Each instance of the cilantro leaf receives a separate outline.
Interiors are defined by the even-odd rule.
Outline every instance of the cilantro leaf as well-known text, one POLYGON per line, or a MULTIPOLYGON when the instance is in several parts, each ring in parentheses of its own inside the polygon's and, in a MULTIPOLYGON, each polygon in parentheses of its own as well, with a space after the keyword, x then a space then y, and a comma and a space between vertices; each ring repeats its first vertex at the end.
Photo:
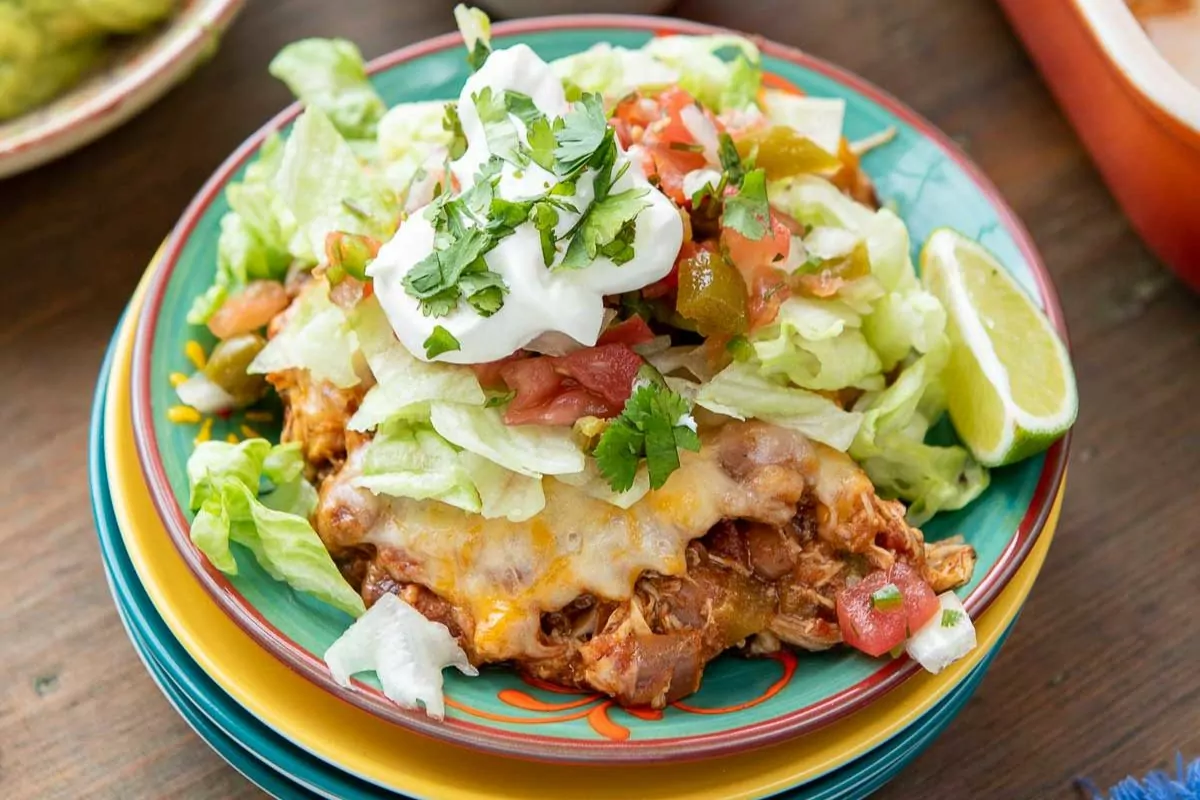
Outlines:
POLYGON ((534 204, 532 211, 532 220, 539 233, 541 248, 544 264, 548 267, 552 264, 557 252, 556 244, 555 229, 559 221, 559 214, 553 203, 546 201, 540 201, 534 204))
POLYGON ((545 115, 537 107, 529 95, 511 90, 504 90, 504 101, 507 111, 523 121, 527 127, 532 126, 536 121, 545 119, 545 115))
POLYGON ((944 628, 953 628, 963 619, 963 612, 953 609, 944 609, 940 621, 940 626, 944 628))
POLYGON ((461 123, 456 104, 451 102, 446 104, 442 125, 443 129, 450 133, 452 138, 449 148, 449 160, 456 160, 464 154, 468 145, 461 123))
POLYGON ((593 203, 584 214, 576 225, 563 260, 560 265, 563 269, 578 269, 588 266, 600 255, 607 256, 617 264, 624 264, 634 256, 632 245, 637 215, 650 205, 644 198, 649 194, 647 189, 632 188, 614 195, 609 195, 593 203))
POLYGON ((600 95, 592 93, 584 93, 563 118, 562 128, 556 133, 557 144, 554 154, 558 168, 557 173, 563 177, 573 176, 582 170, 605 141, 610 132, 600 95))
MULTIPOLYGON (((544 116, 531 122, 527 129, 527 138, 530 150, 529 154, 532 161, 548 171, 554 172, 556 164, 554 153, 557 143, 552 124, 544 116)), ((555 121, 560 123, 561 119, 555 121)))
POLYGON ((437 324, 423 344, 428 359, 432 359, 441 354, 461 349, 461 344, 447 329, 437 324))
POLYGON ((422 313, 427 316, 439 317, 447 315, 456 308, 458 299, 463 296, 485 316, 495 312, 502 304, 502 295, 506 288, 501 276, 488 270, 483 255, 496 245, 496 238, 479 228, 470 228, 444 248, 436 250, 416 264, 402 280, 407 294, 421 301, 422 313))
POLYGON ((729 181, 733 183, 740 183, 746 173, 740 156, 730 134, 722 132, 719 136, 718 154, 722 168, 729 181))
POLYGON ((680 464, 678 452, 680 448, 696 452, 700 447, 699 438, 688 424, 689 410, 686 400, 660 382, 648 381, 637 386, 619 416, 610 422, 597 444, 594 453, 599 470, 614 491, 623 492, 632 487, 640 461, 644 456, 652 488, 661 488, 680 464))
POLYGON ((485 86, 480 92, 472 95, 472 99, 483 127, 489 150, 501 159, 520 167, 528 164, 528 158, 522 150, 517 128, 509 116, 509 111, 502 96, 493 92, 491 86, 485 86))
POLYGON ((756 169, 745 174, 736 193, 725 198, 723 220, 725 226, 731 228, 750 240, 759 240, 765 237, 770 229, 770 211, 767 196, 765 170, 756 169))

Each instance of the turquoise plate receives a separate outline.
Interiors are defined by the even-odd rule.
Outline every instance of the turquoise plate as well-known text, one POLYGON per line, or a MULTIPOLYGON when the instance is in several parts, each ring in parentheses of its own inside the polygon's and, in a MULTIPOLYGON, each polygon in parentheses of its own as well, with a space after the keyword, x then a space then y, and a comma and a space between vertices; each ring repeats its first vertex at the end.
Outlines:
MULTIPOLYGON (((304 799, 332 796, 344 800, 378 800, 399 795, 343 772, 309 754, 263 724, 216 685, 171 634, 142 587, 124 547, 109 495, 104 453, 103 428, 104 399, 112 351, 110 346, 95 395, 89 439, 89 478, 93 511, 109 586, 122 621, 140 659, 169 702, 206 743, 241 774, 274 797, 304 799)), ((829 800, 865 797, 895 776, 945 729, 975 691, 1012 628, 1011 624, 995 648, 945 699, 909 727, 864 756, 797 789, 778 795, 793 800, 829 800)))
MULTIPOLYGON (((133 364, 133 412, 140 461, 160 516, 190 568, 223 610, 265 648, 320 687, 388 720, 430 736, 499 753, 546 760, 617 762, 663 761, 730 753, 796 736, 860 709, 918 671, 910 660, 875 661, 846 649, 820 654, 800 654, 795 672, 779 660, 724 657, 710 665, 700 692, 652 719, 613 709, 611 724, 598 725, 590 714, 560 714, 554 719, 504 702, 526 686, 511 670, 489 668, 476 680, 447 674, 447 696, 455 702, 443 724, 398 708, 383 696, 373 676, 348 691, 334 682, 320 657, 351 619, 272 580, 242 551, 237 576, 226 576, 213 569, 188 539, 186 464, 196 429, 168 422, 165 411, 176 402, 168 375, 190 370, 183 348, 191 338, 211 345, 207 331, 186 325, 185 315, 193 297, 209 284, 214 270, 220 217, 228 208, 222 189, 239 176, 269 130, 286 129, 299 110, 293 106, 249 139, 209 180, 176 226, 149 286, 144 313, 138 321, 133 364)), ((866 156, 863 162, 883 198, 894 204, 918 244, 937 226, 949 225, 983 241, 1039 300, 1061 330, 1062 316, 1053 289, 1026 233, 986 179, 945 137, 897 101, 848 73, 786 47, 763 43, 766 70, 812 94, 846 99, 846 136, 856 139, 894 126, 896 139, 866 156)), ((1063 440, 1044 455, 995 472, 990 489, 966 510, 940 516, 925 527, 931 540, 962 532, 979 554, 974 580, 961 591, 971 615, 979 615, 1008 583, 1041 532, 1063 474, 1068 446, 1063 440)), ((498 47, 524 41, 547 59, 574 53, 601 41, 634 48, 659 32, 711 33, 709 28, 675 20, 628 17, 558 17, 507 23, 494 27, 498 47)), ((454 97, 468 74, 458 35, 447 35, 396 52, 371 64, 374 84, 388 103, 454 97)), ((213 435, 240 430, 240 419, 220 423, 213 435)))

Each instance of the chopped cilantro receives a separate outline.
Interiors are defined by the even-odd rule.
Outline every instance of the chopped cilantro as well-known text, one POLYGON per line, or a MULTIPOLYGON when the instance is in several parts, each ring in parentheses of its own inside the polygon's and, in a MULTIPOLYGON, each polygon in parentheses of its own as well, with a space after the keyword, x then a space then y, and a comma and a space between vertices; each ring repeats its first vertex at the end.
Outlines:
POLYGON ((502 307, 502 295, 507 289, 501 276, 488 270, 484 256, 499 240, 486 230, 477 227, 465 230, 461 236, 450 241, 446 247, 436 250, 416 264, 402 280, 407 293, 420 301, 422 313, 427 316, 440 317, 450 313, 456 308, 460 298, 464 298, 485 317, 502 307))
POLYGON ((461 123, 456 104, 451 102, 446 104, 442 125, 443 129, 451 134, 451 143, 449 147, 449 160, 456 160, 464 154, 468 145, 461 123))
POLYGON ((632 487, 640 462, 644 457, 652 488, 661 488, 669 477, 680 465, 678 449, 699 451, 700 442, 696 432, 686 424, 690 410, 685 400, 666 386, 657 375, 648 381, 639 372, 639 381, 620 415, 608 425, 595 447, 594 454, 599 470, 614 491, 623 493, 632 487))
POLYGON ((721 165, 729 181, 735 183, 740 183, 745 173, 741 158, 731 137, 728 133, 720 133, 719 138, 719 144, 718 153, 721 165))
POLYGON ((770 211, 767 196, 765 170, 755 169, 745 174, 736 193, 725 198, 723 220, 725 226, 731 228, 749 240, 759 240, 767 236, 770 229, 770 211))
POLYGON ((511 90, 504 90, 504 103, 507 111, 522 120, 527 127, 533 125, 536 121, 545 119, 544 115, 537 107, 529 95, 511 90))
POLYGON ((548 267, 552 264, 557 252, 555 230, 559 220, 559 214, 554 204, 546 200, 534 203, 532 211, 532 222, 539 233, 541 248, 544 264, 548 267))
POLYGON ((953 609, 944 609, 940 621, 940 626, 944 628, 952 628, 959 624, 963 617, 963 612, 953 609))
POLYGON ((446 329, 440 325, 436 325, 429 336, 423 344, 428 359, 432 359, 441 354, 448 352, 460 350, 461 346, 458 340, 446 329))
POLYGON ((632 188, 613 195, 608 195, 594 202, 580 219, 561 265, 564 269, 576 269, 588 266, 598 255, 608 256, 615 264, 624 264, 633 257, 632 243, 635 233, 636 216, 649 205, 646 189, 632 188))
POLYGON ((519 167, 528 163, 528 156, 522 149, 517 129, 511 118, 503 96, 492 92, 491 86, 485 86, 479 93, 471 95, 483 128, 488 147, 492 153, 502 159, 519 167))
POLYGON ((556 134, 557 144, 554 154, 558 167, 557 173, 562 177, 572 177, 586 167, 600 148, 611 135, 611 129, 608 125, 601 97, 593 93, 584 93, 563 118, 562 127, 556 134))
POLYGON ((556 162, 554 154, 557 144, 552 123, 544 116, 531 122, 527 129, 527 139, 529 147, 529 155, 532 161, 548 171, 554 172, 556 166, 556 162))

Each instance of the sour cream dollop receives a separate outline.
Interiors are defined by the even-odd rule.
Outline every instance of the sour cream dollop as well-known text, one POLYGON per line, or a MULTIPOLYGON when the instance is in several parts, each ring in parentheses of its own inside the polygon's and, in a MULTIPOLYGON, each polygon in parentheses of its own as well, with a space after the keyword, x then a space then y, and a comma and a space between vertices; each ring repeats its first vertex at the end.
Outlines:
MULTIPOLYGON (((545 332, 560 332, 587 346, 596 344, 604 319, 603 296, 639 289, 667 276, 682 244, 682 221, 673 203, 647 180, 640 165, 618 145, 617 166, 630 165, 611 190, 614 194, 632 188, 645 188, 648 206, 637 215, 632 258, 621 266, 602 256, 582 269, 547 269, 542 256, 539 233, 531 222, 523 223, 484 257, 490 270, 501 275, 508 288, 502 309, 486 318, 464 301, 445 317, 424 316, 418 300, 406 294, 403 277, 434 250, 435 229, 421 208, 410 215, 368 269, 377 296, 400 341, 417 359, 466 364, 494 361, 509 355, 545 332), (460 343, 460 348, 427 359, 423 344, 440 324, 460 343)), ((466 82, 458 102, 458 112, 469 147, 450 167, 463 192, 470 188, 481 168, 492 155, 472 97, 489 86, 494 94, 510 90, 528 95, 539 110, 551 119, 565 115, 570 108, 560 81, 549 65, 524 44, 492 52, 482 68, 466 82)), ((541 196, 559 181, 555 175, 532 162, 521 169, 505 161, 495 194, 507 200, 519 201, 541 196)), ((577 179, 575 196, 566 198, 582 213, 592 201, 594 172, 590 169, 577 179)), ((556 232, 561 237, 575 225, 580 215, 561 210, 556 232)), ((519 118, 509 115, 524 143, 527 130, 519 118)), ((561 241, 555 264, 561 259, 566 242, 561 241)))

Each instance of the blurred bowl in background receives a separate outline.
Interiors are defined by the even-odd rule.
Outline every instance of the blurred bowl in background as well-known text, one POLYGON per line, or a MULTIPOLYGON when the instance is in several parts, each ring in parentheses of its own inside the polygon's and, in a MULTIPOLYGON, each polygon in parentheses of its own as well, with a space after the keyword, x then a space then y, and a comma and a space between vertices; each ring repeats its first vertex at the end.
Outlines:
POLYGON ((99 66, 58 97, 0 124, 0 179, 37 166, 91 142, 132 117, 188 75, 196 65, 214 52, 219 38, 246 0, 184 0, 172 16, 146 33, 115 40, 99 66))
POLYGON ((675 4, 676 0, 479 0, 478 5, 484 8, 497 17, 520 17, 586 13, 590 14, 603 13, 636 14, 663 14, 675 4))
POLYGON ((1200 292, 1200 86, 1189 82, 1160 52, 1123 0, 999 0, 1003 8, 1125 213, 1150 248, 1192 287, 1200 292))

